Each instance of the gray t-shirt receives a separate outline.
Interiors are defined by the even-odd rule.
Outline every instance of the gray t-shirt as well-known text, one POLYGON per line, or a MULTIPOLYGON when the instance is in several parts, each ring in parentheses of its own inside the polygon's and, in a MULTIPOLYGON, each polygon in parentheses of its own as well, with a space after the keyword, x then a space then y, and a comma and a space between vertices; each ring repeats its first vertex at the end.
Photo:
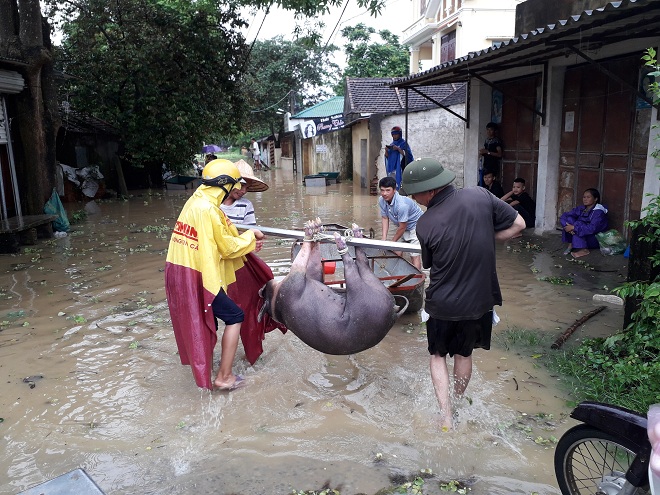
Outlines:
POLYGON ((511 206, 497 198, 484 188, 478 187, 458 189, 450 185, 432 199, 427 210, 417 222, 417 234, 421 245, 423 266, 430 269, 430 282, 426 292, 425 311, 434 318, 453 321, 478 319, 495 305, 501 305, 502 298, 496 271, 495 242, 494 233, 511 227, 518 214, 511 206))

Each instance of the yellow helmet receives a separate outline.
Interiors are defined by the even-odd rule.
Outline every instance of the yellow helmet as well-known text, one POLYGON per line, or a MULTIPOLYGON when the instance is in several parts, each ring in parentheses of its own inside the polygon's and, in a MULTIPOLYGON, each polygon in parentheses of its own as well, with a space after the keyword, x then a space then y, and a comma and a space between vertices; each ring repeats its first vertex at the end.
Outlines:
POLYGON ((216 159, 209 162, 204 168, 202 172, 202 184, 209 186, 221 187, 227 194, 241 182, 244 182, 238 169, 231 161, 224 159, 216 159))

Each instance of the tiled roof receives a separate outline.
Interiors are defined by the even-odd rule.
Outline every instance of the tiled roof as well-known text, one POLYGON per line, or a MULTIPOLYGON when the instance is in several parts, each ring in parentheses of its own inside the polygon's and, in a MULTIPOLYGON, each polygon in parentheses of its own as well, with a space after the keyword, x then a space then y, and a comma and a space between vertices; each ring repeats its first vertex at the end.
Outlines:
POLYGON ((101 134, 118 136, 119 132, 115 127, 108 123, 91 115, 80 112, 70 108, 68 112, 60 107, 60 116, 62 120, 62 125, 68 132, 75 132, 83 134, 101 134))
POLYGON ((660 0, 623 0, 608 3, 603 7, 593 10, 587 10, 582 13, 521 35, 512 39, 439 65, 421 73, 393 80, 393 85, 400 87, 416 85, 437 84, 467 80, 471 73, 481 73, 496 72, 506 68, 541 64, 551 58, 571 53, 570 46, 585 50, 592 44, 596 47, 621 41, 636 39, 655 38, 660 29, 660 0))
MULTIPOLYGON (((405 91, 389 87, 393 80, 392 78, 346 78, 346 90, 345 113, 390 113, 405 110, 406 106, 406 98, 405 91)), ((465 102, 465 83, 447 84, 435 86, 427 86, 418 90, 437 102, 447 106, 465 102)), ((413 111, 433 107, 437 105, 414 91, 408 91, 408 110, 413 111)))
POLYGON ((317 104, 290 117, 293 119, 304 118, 314 118, 327 117, 343 113, 344 107, 344 96, 336 96, 317 104))

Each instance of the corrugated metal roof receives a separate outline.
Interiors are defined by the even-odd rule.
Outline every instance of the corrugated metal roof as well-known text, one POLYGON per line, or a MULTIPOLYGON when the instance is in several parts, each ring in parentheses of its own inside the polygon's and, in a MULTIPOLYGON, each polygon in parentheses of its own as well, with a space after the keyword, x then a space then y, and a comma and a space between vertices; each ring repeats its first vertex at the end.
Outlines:
POLYGON ((314 118, 327 117, 343 113, 344 105, 344 96, 336 96, 317 104, 296 114, 291 117, 292 119, 305 118, 314 118))
POLYGON ((536 65, 555 57, 568 53, 573 54, 568 46, 574 46, 582 50, 596 49, 602 46, 627 40, 648 38, 651 44, 660 32, 660 0, 623 0, 609 3, 602 8, 586 11, 512 39, 442 64, 418 74, 395 79, 392 86, 397 87, 438 84, 469 79, 471 70, 482 75, 515 67, 536 65))

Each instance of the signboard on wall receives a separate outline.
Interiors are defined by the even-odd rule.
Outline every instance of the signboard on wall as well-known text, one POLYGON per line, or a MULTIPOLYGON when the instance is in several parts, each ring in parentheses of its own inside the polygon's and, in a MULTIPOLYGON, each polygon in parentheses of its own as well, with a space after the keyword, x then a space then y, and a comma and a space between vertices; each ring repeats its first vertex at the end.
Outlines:
POLYGON ((319 135, 335 131, 345 127, 345 120, 343 114, 337 114, 333 116, 310 119, 300 124, 300 127, 303 138, 310 138, 319 135))

